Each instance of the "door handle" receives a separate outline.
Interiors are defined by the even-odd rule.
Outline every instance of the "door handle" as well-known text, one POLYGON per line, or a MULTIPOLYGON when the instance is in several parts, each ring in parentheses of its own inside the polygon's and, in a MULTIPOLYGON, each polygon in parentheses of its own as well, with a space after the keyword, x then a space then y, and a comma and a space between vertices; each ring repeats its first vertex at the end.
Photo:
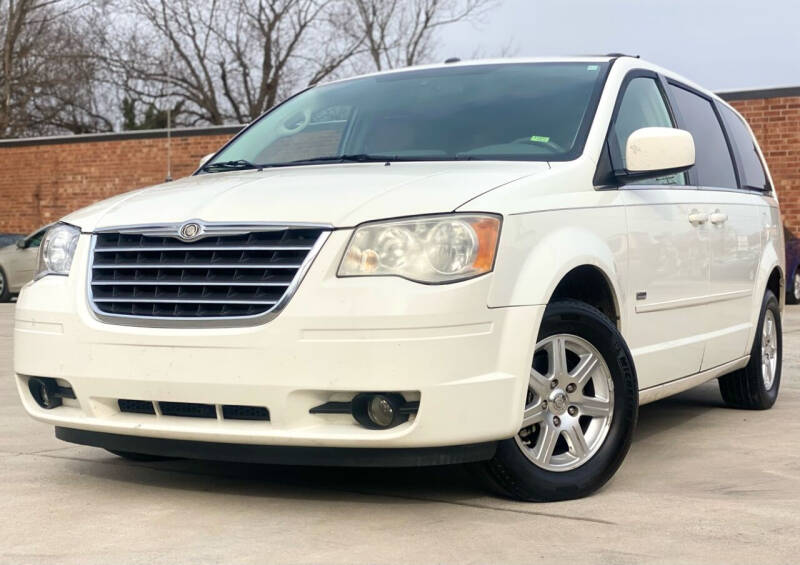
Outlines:
POLYGON ((688 218, 690 223, 695 226, 705 224, 708 220, 708 214, 699 211, 694 208, 689 214, 688 218))
POLYGON ((710 216, 710 223, 717 225, 724 223, 728 218, 727 214, 721 212, 717 208, 710 216))

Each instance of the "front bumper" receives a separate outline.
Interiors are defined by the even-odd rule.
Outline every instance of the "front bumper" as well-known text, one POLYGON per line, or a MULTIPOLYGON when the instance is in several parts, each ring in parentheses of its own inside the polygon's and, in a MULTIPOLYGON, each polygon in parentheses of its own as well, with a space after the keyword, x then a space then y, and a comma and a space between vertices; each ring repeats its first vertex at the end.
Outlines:
POLYGON ((421 448, 482 443, 514 436, 520 425, 535 339, 544 306, 489 309, 486 305, 492 275, 453 285, 427 286, 392 277, 338 279, 335 275, 336 265, 350 234, 346 230, 333 233, 293 298, 276 319, 261 326, 241 328, 168 329, 117 326, 96 320, 87 305, 85 258, 88 254, 88 237, 82 237, 70 277, 46 277, 24 288, 15 312, 15 372, 24 408, 35 418, 62 428, 117 435, 229 444, 358 448, 421 448), (388 430, 367 430, 345 414, 310 414, 310 409, 326 402, 347 400, 362 391, 400 392, 409 400, 420 400, 419 412, 407 422, 388 430), (270 421, 242 421, 128 413, 119 411, 117 399, 267 407, 270 421), (27 381, 30 376, 60 378, 73 388, 76 398, 53 410, 40 409, 28 391, 27 381))

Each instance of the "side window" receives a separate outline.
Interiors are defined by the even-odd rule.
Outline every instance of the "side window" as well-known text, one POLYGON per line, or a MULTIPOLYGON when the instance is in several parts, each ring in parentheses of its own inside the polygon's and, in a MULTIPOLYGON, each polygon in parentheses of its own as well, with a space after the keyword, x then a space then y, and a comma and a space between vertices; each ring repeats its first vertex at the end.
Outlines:
MULTIPOLYGON (((661 92, 655 79, 646 77, 633 78, 627 85, 613 126, 613 131, 621 158, 625 167, 625 149, 628 138, 635 130, 646 127, 675 127, 661 92)), ((663 184, 686 185, 686 173, 680 173, 654 179, 638 180, 638 184, 663 184)))
POLYGON ((38 248, 41 244, 43 237, 45 234, 46 230, 42 230, 36 233, 29 238, 26 243, 26 248, 38 248))
POLYGON ((726 106, 720 104, 718 106, 730 138, 735 148, 740 167, 741 180, 743 187, 760 190, 770 190, 769 184, 766 173, 754 140, 749 130, 743 121, 736 113, 726 106))
POLYGON ((700 186, 710 187, 733 188, 738 188, 731 155, 721 126, 710 101, 683 88, 670 84, 670 93, 676 104, 685 127, 693 135, 695 146, 695 168, 700 186))

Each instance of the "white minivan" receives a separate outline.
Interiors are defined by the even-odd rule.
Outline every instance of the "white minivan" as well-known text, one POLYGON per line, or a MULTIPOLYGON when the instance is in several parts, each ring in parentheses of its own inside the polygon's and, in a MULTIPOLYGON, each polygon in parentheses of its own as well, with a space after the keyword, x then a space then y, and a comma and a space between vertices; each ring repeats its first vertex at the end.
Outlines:
POLYGON ((523 500, 548 501, 585 496, 603 485, 621 465, 631 443, 639 406, 716 378, 725 402, 740 409, 768 409, 777 398, 781 374, 781 319, 784 276, 783 235, 777 199, 764 160, 747 124, 727 103, 689 81, 635 57, 615 56, 463 62, 385 72, 314 86, 281 103, 243 131, 186 179, 115 197, 79 211, 50 228, 41 247, 37 276, 20 294, 15 313, 15 374, 22 402, 32 417, 53 425, 61 440, 100 447, 129 458, 179 457, 295 464, 399 466, 469 463, 500 493, 523 500))

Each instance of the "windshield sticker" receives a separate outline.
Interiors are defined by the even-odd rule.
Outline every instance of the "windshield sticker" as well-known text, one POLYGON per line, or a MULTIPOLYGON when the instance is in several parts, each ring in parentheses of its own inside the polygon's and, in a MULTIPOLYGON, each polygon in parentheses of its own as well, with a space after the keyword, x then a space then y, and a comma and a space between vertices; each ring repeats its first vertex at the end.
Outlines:
POLYGON ((530 137, 530 141, 536 142, 547 143, 550 141, 550 137, 534 135, 530 137))
POLYGON ((588 65, 587 68, 588 71, 594 71, 598 70, 599 66, 597 65, 588 65))

